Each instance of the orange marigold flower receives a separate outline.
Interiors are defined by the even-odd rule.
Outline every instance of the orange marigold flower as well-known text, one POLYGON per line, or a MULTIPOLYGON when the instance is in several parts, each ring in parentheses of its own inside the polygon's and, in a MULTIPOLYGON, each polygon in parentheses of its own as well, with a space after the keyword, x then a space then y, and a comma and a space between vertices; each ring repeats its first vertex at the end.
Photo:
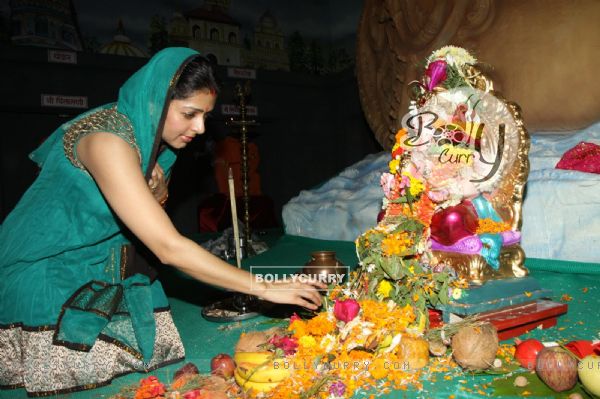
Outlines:
POLYGON ((488 233, 491 234, 495 234, 510 230, 511 228, 510 224, 503 222, 497 222, 489 218, 479 219, 478 224, 477 230, 477 234, 484 234, 488 233))
POLYGON ((136 391, 134 399, 153 399, 162 398, 165 391, 165 386, 154 375, 149 377, 141 380, 140 383, 140 387, 136 391))
POLYGON ((564 294, 561 296, 561 300, 564 301, 571 301, 573 299, 570 295, 566 294, 564 294))
POLYGON ((403 203, 390 203, 387 208, 386 211, 386 216, 392 217, 397 216, 403 215, 407 216, 411 216, 411 213, 410 208, 407 204, 403 203))
POLYGON ((401 144, 401 143, 403 139, 406 135, 407 134, 407 130, 403 128, 402 128, 398 130, 395 136, 396 143, 401 144))
POLYGON ((312 335, 319 336, 323 336, 330 333, 334 331, 336 325, 334 321, 329 320, 327 312, 322 312, 306 323, 306 330, 312 335))
POLYGON ((289 332, 290 331, 294 331, 294 337, 299 338, 305 335, 307 335, 307 323, 303 320, 294 320, 288 327, 289 332))
POLYGON ((427 195, 422 195, 418 201, 415 206, 416 213, 416 217, 426 226, 430 226, 432 217, 434 213, 435 205, 427 195))

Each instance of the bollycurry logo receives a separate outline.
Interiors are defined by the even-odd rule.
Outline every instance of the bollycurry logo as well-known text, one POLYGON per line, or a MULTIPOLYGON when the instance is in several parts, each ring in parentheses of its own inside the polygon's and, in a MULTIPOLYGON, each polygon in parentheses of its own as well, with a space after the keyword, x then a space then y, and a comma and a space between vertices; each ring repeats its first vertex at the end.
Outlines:
MULTIPOLYGON (((250 266, 250 271, 254 276, 252 283, 296 282, 305 283, 316 280, 330 286, 336 286, 342 284, 348 278, 350 271, 349 266, 336 266, 336 273, 328 273, 322 266, 250 266)), ((273 290, 290 290, 287 288, 270 288, 273 290)))
POLYGON ((476 89, 462 87, 438 94, 434 101, 430 101, 420 108, 412 110, 403 117, 402 126, 407 132, 403 145, 423 154, 432 160, 442 164, 459 164, 478 170, 470 181, 474 183, 481 183, 490 179, 498 172, 505 152, 506 138, 506 122, 512 122, 512 118, 505 105, 502 101, 490 94, 476 89))

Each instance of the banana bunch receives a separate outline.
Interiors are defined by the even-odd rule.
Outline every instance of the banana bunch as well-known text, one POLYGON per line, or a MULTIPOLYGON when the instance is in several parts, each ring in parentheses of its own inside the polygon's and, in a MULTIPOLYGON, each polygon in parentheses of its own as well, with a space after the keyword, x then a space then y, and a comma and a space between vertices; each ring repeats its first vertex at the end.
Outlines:
POLYGON ((266 352, 236 352, 234 355, 234 360, 236 364, 234 375, 236 381, 243 390, 252 389, 258 392, 267 392, 271 390, 281 382, 290 376, 289 368, 284 368, 284 358, 273 358, 273 353, 265 351, 266 352))

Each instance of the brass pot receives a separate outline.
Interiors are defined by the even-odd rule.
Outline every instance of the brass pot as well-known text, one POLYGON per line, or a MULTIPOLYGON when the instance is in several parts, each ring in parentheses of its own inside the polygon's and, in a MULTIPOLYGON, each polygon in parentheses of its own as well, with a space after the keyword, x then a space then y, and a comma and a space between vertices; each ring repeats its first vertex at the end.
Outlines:
POLYGON ((311 260, 305 264, 302 273, 309 276, 316 278, 327 284, 340 284, 345 279, 347 279, 348 268, 344 266, 342 262, 337 259, 335 251, 317 251, 311 253, 311 260))

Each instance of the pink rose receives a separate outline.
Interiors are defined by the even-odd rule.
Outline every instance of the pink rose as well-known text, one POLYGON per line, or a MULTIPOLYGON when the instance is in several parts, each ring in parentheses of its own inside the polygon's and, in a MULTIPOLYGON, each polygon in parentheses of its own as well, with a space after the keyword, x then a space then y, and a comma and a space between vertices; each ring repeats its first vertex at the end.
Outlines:
POLYGON ((355 318, 358 314, 360 310, 360 305, 356 300, 352 299, 347 299, 343 301, 336 300, 334 307, 334 314, 337 319, 345 322, 349 322, 355 318))

